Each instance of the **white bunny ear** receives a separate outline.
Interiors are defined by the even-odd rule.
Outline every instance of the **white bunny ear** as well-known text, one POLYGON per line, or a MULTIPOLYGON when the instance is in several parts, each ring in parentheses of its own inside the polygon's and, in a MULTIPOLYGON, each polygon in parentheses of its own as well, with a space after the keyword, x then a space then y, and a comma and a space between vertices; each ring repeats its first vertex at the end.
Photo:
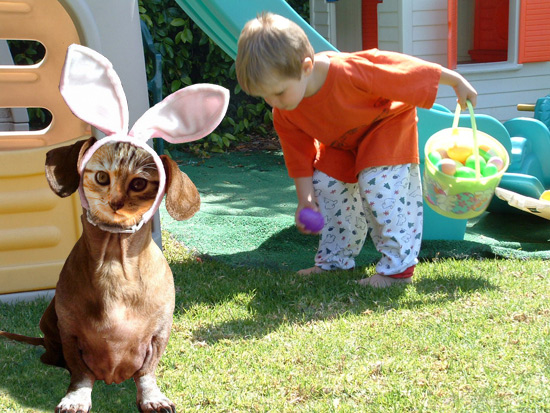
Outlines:
POLYGON ((127 134, 129 117, 127 100, 119 78, 110 61, 100 54, 89 48, 75 44, 71 44, 68 49, 59 87, 61 93, 65 101, 71 110, 77 117, 109 135, 117 133, 127 134))
POLYGON ((171 143, 180 143, 193 141, 201 138, 209 134, 219 125, 226 113, 229 101, 229 91, 223 87, 211 84, 196 84, 179 90, 170 95, 144 113, 136 122, 129 134, 143 140, 155 137, 160 137, 171 143))

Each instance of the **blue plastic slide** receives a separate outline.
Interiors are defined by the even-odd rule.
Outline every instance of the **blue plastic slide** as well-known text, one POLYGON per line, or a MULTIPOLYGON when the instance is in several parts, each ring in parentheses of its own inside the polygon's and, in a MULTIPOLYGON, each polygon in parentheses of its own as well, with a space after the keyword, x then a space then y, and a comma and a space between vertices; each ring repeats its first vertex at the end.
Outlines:
POLYGON ((285 0, 176 0, 177 3, 192 20, 220 47, 235 60, 237 53, 237 43, 240 33, 246 22, 252 19, 264 11, 269 11, 286 17, 300 25, 306 33, 316 52, 336 49, 292 9, 285 0))

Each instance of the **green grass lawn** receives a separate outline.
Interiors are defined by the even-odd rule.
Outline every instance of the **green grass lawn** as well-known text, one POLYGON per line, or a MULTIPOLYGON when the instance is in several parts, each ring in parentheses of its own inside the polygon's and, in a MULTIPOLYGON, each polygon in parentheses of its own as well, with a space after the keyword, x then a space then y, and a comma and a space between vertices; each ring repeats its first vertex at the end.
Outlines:
MULTIPOLYGON (((177 291, 172 337, 157 372, 160 386, 176 404, 179 411, 244 412, 385 412, 420 411, 449 412, 550 411, 550 262, 541 260, 437 260, 419 264, 413 284, 382 290, 361 287, 352 282, 364 276, 360 270, 333 273, 301 278, 290 272, 277 272, 254 268, 235 268, 213 261, 201 261, 164 234, 165 252, 174 272, 177 291)), ((1 340, 0 345, 0 412, 51 412, 64 394, 69 381, 66 370, 42 365, 39 360, 42 349, 1 340)), ((39 335, 38 322, 47 301, 12 305, 0 304, 0 328, 24 334, 39 335)), ((119 385, 96 384, 93 394, 93 412, 135 412, 135 385, 128 381, 119 385)))

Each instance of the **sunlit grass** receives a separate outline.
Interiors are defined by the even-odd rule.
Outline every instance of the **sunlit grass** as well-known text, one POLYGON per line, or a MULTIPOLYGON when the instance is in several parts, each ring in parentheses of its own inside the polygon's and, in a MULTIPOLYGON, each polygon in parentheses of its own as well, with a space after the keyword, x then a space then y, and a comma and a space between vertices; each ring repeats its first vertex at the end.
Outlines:
MULTIPOLYGON (((353 282, 364 275, 361 271, 339 272, 303 278, 289 272, 279 272, 256 268, 236 268, 192 254, 164 233, 165 253, 173 270, 177 288, 173 330, 169 345, 157 372, 160 386, 182 411, 241 412, 259 411, 290 412, 481 411, 546 411, 550 409, 550 262, 539 260, 439 260, 419 264, 412 286, 378 290, 360 287, 353 282)), ((25 345, 0 341, 0 412, 51 412, 69 384, 66 371, 42 365, 38 360, 41 351, 25 345)), ((47 303, 43 301, 12 306, 0 305, 0 328, 27 334, 38 334, 38 320, 47 303)), ((135 387, 130 381, 117 386, 95 385, 92 411, 107 412, 134 411, 135 387)))

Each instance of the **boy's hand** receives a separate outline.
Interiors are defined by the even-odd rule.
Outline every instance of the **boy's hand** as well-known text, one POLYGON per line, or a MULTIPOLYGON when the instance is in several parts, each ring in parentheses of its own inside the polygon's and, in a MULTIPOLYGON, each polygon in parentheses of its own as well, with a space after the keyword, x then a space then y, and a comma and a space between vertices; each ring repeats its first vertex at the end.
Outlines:
POLYGON ((463 76, 456 72, 452 70, 443 67, 440 80, 440 84, 452 86, 457 96, 457 101, 463 110, 467 109, 466 101, 469 100, 475 108, 477 101, 477 91, 473 87, 463 76))
POLYGON ((462 78, 454 89, 458 99, 457 100, 463 110, 467 109, 466 101, 469 100, 474 108, 477 102, 477 92, 466 79, 462 78))
POLYGON ((299 219, 300 213, 303 209, 308 208, 309 208, 317 212, 319 212, 319 211, 318 207, 314 204, 308 204, 310 203, 303 205, 298 205, 298 207, 295 213, 295 222, 296 226, 301 233, 306 234, 317 234, 321 231, 315 231, 315 232, 308 229, 306 227, 299 219))
POLYGON ((295 223, 298 229, 301 233, 308 234, 314 233, 306 229, 304 225, 300 222, 299 217, 300 211, 305 208, 310 208, 318 212, 317 202, 314 194, 314 190, 313 186, 312 177, 301 177, 299 178, 294 178, 298 201, 298 205, 295 214, 295 223))

